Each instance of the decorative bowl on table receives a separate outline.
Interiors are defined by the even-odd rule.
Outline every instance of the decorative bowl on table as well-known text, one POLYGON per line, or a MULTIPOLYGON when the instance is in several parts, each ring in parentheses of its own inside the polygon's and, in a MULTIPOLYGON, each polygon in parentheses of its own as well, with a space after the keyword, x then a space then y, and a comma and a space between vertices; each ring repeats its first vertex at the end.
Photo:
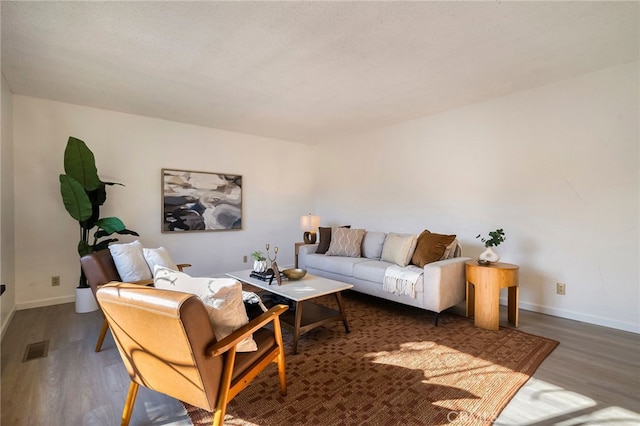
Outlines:
POLYGON ((290 280, 297 280, 302 278, 306 275, 307 271, 304 269, 294 268, 290 268, 292 269, 286 269, 282 271, 285 276, 290 280))

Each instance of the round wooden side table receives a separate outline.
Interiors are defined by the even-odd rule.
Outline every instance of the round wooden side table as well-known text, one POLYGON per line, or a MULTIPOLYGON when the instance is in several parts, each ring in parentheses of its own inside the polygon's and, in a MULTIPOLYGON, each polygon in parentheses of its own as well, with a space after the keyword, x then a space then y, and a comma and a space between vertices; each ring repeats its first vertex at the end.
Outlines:
POLYGON ((519 266, 513 264, 497 262, 486 266, 480 265, 475 261, 466 261, 466 290, 467 294, 466 307, 466 317, 474 316, 474 324, 478 327, 493 330, 499 330, 499 296, 501 288, 508 288, 508 320, 518 327, 519 273, 519 266))

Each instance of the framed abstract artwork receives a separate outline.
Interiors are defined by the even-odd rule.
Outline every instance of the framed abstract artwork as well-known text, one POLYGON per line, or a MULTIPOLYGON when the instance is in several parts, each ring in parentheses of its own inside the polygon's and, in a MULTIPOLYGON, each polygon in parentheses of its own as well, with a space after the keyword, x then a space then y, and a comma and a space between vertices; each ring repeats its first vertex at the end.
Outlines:
POLYGON ((162 169, 162 233, 176 232, 238 230, 242 229, 242 175, 169 169, 162 169))

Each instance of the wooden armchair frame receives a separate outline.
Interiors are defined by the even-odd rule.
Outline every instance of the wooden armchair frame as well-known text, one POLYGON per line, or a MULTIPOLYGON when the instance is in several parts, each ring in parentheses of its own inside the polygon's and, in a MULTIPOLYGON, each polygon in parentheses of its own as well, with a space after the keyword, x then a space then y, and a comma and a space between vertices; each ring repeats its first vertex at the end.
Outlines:
MULTIPOLYGON (((110 283, 98 290, 97 297, 110 324, 116 343, 130 375, 131 381, 122 416, 121 426, 127 426, 131 418, 139 385, 144 386, 190 403, 187 398, 204 401, 202 408, 213 412, 213 425, 218 426, 223 424, 227 404, 272 362, 277 363, 279 376, 280 393, 284 396, 287 392, 286 384, 284 348, 279 316, 289 308, 285 305, 276 305, 220 341, 216 341, 212 330, 201 327, 202 321, 209 320, 201 300, 196 296, 190 294, 166 290, 148 289, 151 297, 147 298, 135 285, 120 283, 110 283), (149 367, 136 362, 136 353, 140 353, 141 349, 137 344, 136 336, 146 333, 146 329, 134 331, 130 329, 132 322, 129 316, 132 309, 153 313, 154 309, 168 311, 172 309, 172 304, 177 306, 175 320, 185 327, 184 340, 172 341, 172 345, 185 345, 194 349, 193 367, 201 377, 219 374, 220 382, 217 388, 213 392, 205 386, 191 386, 189 395, 175 395, 172 384, 162 383, 162 379, 145 377, 145 371, 149 372, 149 367), (236 371, 237 345, 245 338, 265 328, 269 324, 273 325, 272 340, 264 340, 265 347, 255 353, 242 353, 249 361, 243 371, 236 371), (199 353, 197 341, 201 333, 206 338, 213 337, 212 343, 206 346, 203 354, 199 353), (207 366, 216 365, 220 366, 221 362, 222 373, 206 370, 207 366), (123 315, 116 305, 127 305, 127 313, 123 315), (188 303, 202 306, 186 309, 181 307, 188 303), (275 344, 267 342, 275 340, 275 344)), ((159 349, 153 356, 162 359, 167 359, 159 349)), ((162 312, 161 315, 172 315, 173 313, 162 312)), ((186 365, 191 369, 191 362, 186 365)), ((155 335, 149 337, 156 339, 155 335)))

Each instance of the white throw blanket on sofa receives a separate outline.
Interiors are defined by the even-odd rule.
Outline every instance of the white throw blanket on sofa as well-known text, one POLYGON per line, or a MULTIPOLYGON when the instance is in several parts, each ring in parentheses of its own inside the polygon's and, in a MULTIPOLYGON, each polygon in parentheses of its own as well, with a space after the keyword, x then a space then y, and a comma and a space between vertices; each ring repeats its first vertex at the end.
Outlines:
POLYGON ((413 298, 417 298, 416 286, 420 276, 424 273, 424 269, 416 266, 410 265, 406 267, 401 267, 397 265, 393 265, 386 268, 383 284, 383 290, 387 292, 402 295, 407 295, 413 298))

